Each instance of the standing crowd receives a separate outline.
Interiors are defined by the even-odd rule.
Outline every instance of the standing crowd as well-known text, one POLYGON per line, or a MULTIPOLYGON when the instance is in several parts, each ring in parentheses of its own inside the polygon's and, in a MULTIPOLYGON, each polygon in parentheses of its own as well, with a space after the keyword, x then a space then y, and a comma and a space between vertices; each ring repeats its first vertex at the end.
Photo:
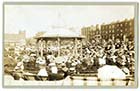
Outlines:
MULTIPOLYGON (((115 65, 119 67, 121 69, 127 74, 135 75, 134 74, 135 67, 134 50, 134 41, 130 41, 126 40, 125 41, 117 39, 115 40, 109 39, 108 41, 104 40, 96 39, 94 39, 89 42, 83 43, 82 48, 82 54, 78 55, 73 55, 75 54, 71 51, 75 49, 74 48, 71 42, 65 42, 65 46, 63 46, 64 52, 61 49, 63 55, 61 57, 57 57, 57 51, 56 51, 49 49, 49 50, 44 48, 43 53, 43 55, 41 55, 41 54, 36 47, 28 46, 29 47, 24 46, 22 50, 21 48, 17 54, 16 51, 14 56, 13 54, 13 58, 16 60, 17 64, 15 68, 14 69, 16 72, 17 70, 24 71, 29 71, 34 72, 41 76, 48 76, 48 74, 53 73, 55 74, 60 73, 67 72, 70 74, 88 73, 93 72, 98 72, 98 69, 103 66, 106 65, 115 65)), ((79 46, 78 51, 79 53, 80 48, 79 46)))

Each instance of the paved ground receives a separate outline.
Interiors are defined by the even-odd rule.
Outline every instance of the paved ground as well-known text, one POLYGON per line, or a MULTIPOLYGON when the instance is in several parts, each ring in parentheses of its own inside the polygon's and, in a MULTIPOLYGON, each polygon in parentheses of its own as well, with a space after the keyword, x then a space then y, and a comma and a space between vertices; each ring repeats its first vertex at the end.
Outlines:
MULTIPOLYGON (((14 80, 12 76, 6 75, 4 77, 4 86, 47 86, 45 87, 50 86, 61 86, 59 87, 64 86, 124 86, 126 85, 126 81, 114 81, 116 82, 108 81, 97 81, 97 78, 95 77, 91 77, 87 79, 89 80, 79 80, 81 79, 75 80, 77 79, 71 80, 69 76, 67 78, 63 80, 57 81, 36 81, 32 80, 28 81, 25 81, 21 79, 16 81, 17 80, 14 80)), ((129 81, 128 86, 132 86, 134 85, 134 81, 129 81)))

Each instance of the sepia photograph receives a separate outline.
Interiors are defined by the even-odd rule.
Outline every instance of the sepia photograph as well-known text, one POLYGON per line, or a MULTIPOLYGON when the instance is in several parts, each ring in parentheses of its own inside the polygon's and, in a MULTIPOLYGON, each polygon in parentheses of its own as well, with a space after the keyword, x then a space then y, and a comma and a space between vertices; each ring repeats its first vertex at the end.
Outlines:
POLYGON ((63 88, 68 87, 120 87, 124 88, 129 87, 137 87, 138 74, 137 70, 138 58, 138 42, 137 44, 138 36, 138 24, 137 20, 138 18, 137 14, 138 3, 132 2, 107 2, 102 2, 98 3, 92 2, 46 2, 42 3, 28 2, 5 2, 3 5, 3 46, 3 87, 29 87, 33 88, 48 87, 59 87, 63 88))

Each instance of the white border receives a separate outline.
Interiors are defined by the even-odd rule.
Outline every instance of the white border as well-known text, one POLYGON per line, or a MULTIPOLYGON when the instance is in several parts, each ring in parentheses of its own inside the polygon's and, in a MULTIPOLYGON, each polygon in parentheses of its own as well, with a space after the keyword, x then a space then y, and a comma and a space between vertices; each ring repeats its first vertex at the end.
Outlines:
MULTIPOLYGON (((18 90, 22 91, 27 90, 28 91, 32 91, 30 90, 34 91, 39 90, 43 91, 47 89, 35 89, 37 88, 33 89, 6 89, 2 88, 2 77, 1 76, 3 75, 0 75, 0 79, 1 81, 0 86, 1 84, 0 90, 3 91, 13 91, 17 90, 20 91, 18 90)), ((1 49, 0 47, 1 55, 0 53, 1 58, 0 65, 1 65, 0 70, 2 74, 2 33, 3 35, 2 31, 0 35, 1 36, 0 41, 1 41, 0 45, 1 49)), ((138 89, 116 89, 114 88, 109 90, 113 91, 111 90, 115 91, 118 90, 123 91, 121 90, 134 91, 139 91, 140 89, 140 88, 138 85, 138 89)), ((2 7, 3 1, 1 0, 0 0, 1 6, 0 8, 1 14, 0 13, 1 17, 0 18, 1 22, 0 27, 1 25, 1 31, 2 29, 2 25, 3 27, 2 20, 3 20, 2 17, 3 13, 2 15, 2 7)), ((139 2, 140 4, 140 1, 138 0, 117 0, 117 2, 131 2, 129 1, 135 2, 139 2)), ((52 1, 50 2, 55 1, 56 1, 56 2, 61 0, 31 0, 33 1, 30 0, 30 3, 31 2, 35 1, 37 2, 44 1, 52 1)), ((75 0, 77 1, 81 1, 80 2, 82 1, 86 2, 90 1, 94 1, 99 2, 99 1, 103 1, 105 0, 75 0)), ((5 0, 4 1, 15 1, 18 2, 16 1, 20 2, 18 1, 23 1, 23 0, 5 0)), ((83 90, 84 91, 89 89, 75 89, 74 88, 75 91, 78 90, 83 90)), ((107 0, 109 1, 105 1, 107 2, 116 2, 112 0, 107 0)), ((100 89, 100 91, 104 91, 102 90, 108 91, 108 89, 100 89)), ((54 89, 52 90, 58 91, 57 87, 56 89, 54 89)), ((62 1, 68 2, 68 0, 64 0, 62 1)), ((139 76, 140 72, 138 72, 138 77, 140 76, 140 74, 139 76)), ((138 46, 139 44, 140 40, 139 42, 140 38, 138 41, 138 46)), ((61 89, 62 90, 68 90, 68 89, 61 89)), ((70 0, 74 2, 76 1, 74 0, 70 0)), ((24 0, 25 1, 27 2, 28 0, 24 0)), ((140 65, 140 61, 139 63, 138 61, 139 64, 137 65, 140 65)), ((46 90, 50 90, 52 89, 48 89, 46 90)), ((138 78, 139 81, 138 82, 140 81, 139 78, 138 78)), ((69 89, 70 90, 73 90, 73 89, 69 89)), ((93 89, 90 89, 90 90, 94 90, 93 89)), ((140 55, 140 54, 138 55, 139 57, 140 55)), ((139 11, 140 13, 140 8, 139 11)), ((98 89, 94 89, 95 90, 96 90, 98 89)), ((139 85, 139 83, 137 84, 139 85)), ((139 58, 138 60, 139 61, 139 58)), ((139 66, 138 67, 139 69, 139 66)))

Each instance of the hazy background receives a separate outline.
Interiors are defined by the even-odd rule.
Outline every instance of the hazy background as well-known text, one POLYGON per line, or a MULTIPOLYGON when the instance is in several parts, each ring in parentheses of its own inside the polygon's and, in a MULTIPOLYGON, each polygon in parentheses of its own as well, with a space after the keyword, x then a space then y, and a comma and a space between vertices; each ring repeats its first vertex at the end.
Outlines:
POLYGON ((44 31, 49 32, 49 28, 53 26, 61 26, 69 28, 71 27, 76 29, 74 30, 80 32, 80 28, 87 26, 105 23, 109 23, 113 21, 122 20, 123 20, 126 18, 133 18, 134 16, 134 6, 132 5, 89 5, 73 5, 75 6, 69 5, 5 5, 5 33, 18 33, 19 30, 26 30, 26 33, 27 37, 32 37, 36 33, 39 31, 44 31))

